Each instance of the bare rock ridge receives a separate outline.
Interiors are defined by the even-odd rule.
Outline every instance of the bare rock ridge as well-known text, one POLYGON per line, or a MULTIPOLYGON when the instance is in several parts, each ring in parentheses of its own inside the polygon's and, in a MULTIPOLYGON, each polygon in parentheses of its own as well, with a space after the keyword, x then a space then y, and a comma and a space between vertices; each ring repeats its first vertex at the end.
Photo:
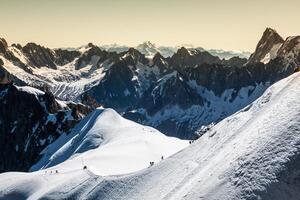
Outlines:
POLYGON ((255 51, 250 57, 248 63, 254 63, 261 62, 261 61, 266 55, 266 54, 270 52, 274 46, 279 44, 280 46, 284 41, 284 40, 275 30, 271 28, 267 28, 264 32, 261 39, 260 40, 257 45, 255 51))
POLYGON ((300 36, 291 36, 285 39, 285 40, 274 30, 270 28, 267 28, 257 46, 255 51, 250 57, 248 61, 248 64, 252 64, 261 62, 266 64, 272 61, 273 60, 278 60, 274 62, 281 62, 282 65, 287 66, 285 65, 290 65, 299 66, 300 62, 300 36))

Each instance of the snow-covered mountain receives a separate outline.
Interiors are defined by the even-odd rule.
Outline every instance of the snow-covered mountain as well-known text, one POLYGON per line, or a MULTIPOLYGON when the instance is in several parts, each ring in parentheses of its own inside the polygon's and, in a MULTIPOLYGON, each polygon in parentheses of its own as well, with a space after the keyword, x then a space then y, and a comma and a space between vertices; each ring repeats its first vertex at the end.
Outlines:
MULTIPOLYGON (((215 199, 219 200, 246 199, 268 199, 279 200, 283 199, 298 200, 300 193, 299 188, 300 184, 299 180, 300 118, 300 104, 299 100, 300 74, 296 73, 276 83, 265 91, 263 95, 251 104, 207 130, 197 141, 183 150, 168 158, 148 168, 134 173, 115 176, 100 176, 93 173, 93 168, 81 169, 70 171, 63 171, 63 163, 47 170, 43 170, 30 173, 24 173, 8 172, 0 175, 0 199, 89 199, 173 199, 215 199)), ((61 150, 62 154, 58 152, 53 159, 58 158, 66 152, 70 146, 66 149, 61 150)), ((88 140, 75 139, 75 147, 79 140, 83 142, 88 140)), ((109 110, 108 114, 109 118, 113 114, 109 110)), ((75 160, 79 156, 75 156, 70 159, 75 160)), ((86 154, 94 151, 90 150, 86 154)), ((101 136, 98 141, 102 140, 101 136)))
POLYGON ((39 162, 32 166, 31 171, 42 169, 51 168, 47 170, 59 169, 59 171, 69 171, 80 170, 85 165, 96 174, 101 175, 113 175, 129 173, 149 167, 149 162, 160 162, 162 158, 166 158, 171 155, 187 146, 189 142, 169 137, 150 127, 143 126, 129 120, 122 118, 115 110, 109 109, 98 108, 81 121, 69 134, 64 134, 42 151, 43 156, 39 162))
POLYGON ((264 31, 262 38, 257 45, 255 52, 251 55, 248 62, 251 63, 255 63, 260 62, 267 63, 271 60, 275 58, 278 50, 284 41, 284 40, 274 29, 268 28, 264 31))
POLYGON ((284 64, 292 62, 295 62, 296 65, 299 65, 300 51, 300 36, 296 36, 288 37, 285 41, 274 29, 268 28, 267 28, 263 34, 263 35, 257 46, 255 51, 250 57, 248 62, 249 64, 254 63, 261 62, 265 64, 266 64, 273 60, 277 59, 281 59, 284 64))
MULTIPOLYGON (((250 52, 242 51, 228 51, 220 49, 205 49, 201 47, 195 47, 192 45, 184 44, 177 46, 171 47, 173 46, 157 46, 156 44, 152 43, 150 41, 146 41, 134 47, 136 49, 146 56, 151 58, 152 57, 157 53, 159 53, 163 56, 167 58, 173 56, 177 51, 179 48, 184 47, 188 49, 197 49, 202 51, 206 51, 215 56, 217 56, 222 59, 226 59, 227 60, 233 57, 248 58, 251 54, 250 52)), ((113 44, 109 45, 103 45, 99 46, 100 48, 108 51, 121 53, 122 52, 126 51, 131 47, 124 45, 113 44)))
POLYGON ((210 53, 215 56, 217 56, 222 59, 226 59, 227 60, 234 57, 247 58, 248 60, 249 56, 250 58, 251 52, 245 51, 228 51, 220 49, 208 49, 210 50, 206 50, 210 53))
POLYGON ((18 85, 28 85, 40 88, 47 86, 55 96, 63 100, 81 101, 83 96, 89 96, 105 107, 111 107, 128 119, 153 127, 168 135, 188 139, 198 138, 196 131, 198 127, 218 122, 251 102, 261 95, 264 90, 271 84, 293 73, 298 67, 300 62, 298 37, 291 37, 287 39, 278 51, 275 57, 268 62, 262 63, 253 57, 265 57, 265 53, 259 53, 263 49, 270 50, 273 43, 277 43, 278 38, 273 30, 267 29, 258 44, 264 44, 266 48, 258 48, 250 60, 234 57, 228 60, 221 59, 200 48, 180 48, 172 56, 167 58, 158 52, 152 57, 149 53, 160 49, 149 42, 140 45, 140 51, 134 48, 118 53, 104 50, 90 43, 75 50, 56 49, 54 50, 32 43, 22 46, 14 44, 10 46, 2 39, 0 58, 0 74, 4 74, 2 81, 7 82, 10 78, 18 85))

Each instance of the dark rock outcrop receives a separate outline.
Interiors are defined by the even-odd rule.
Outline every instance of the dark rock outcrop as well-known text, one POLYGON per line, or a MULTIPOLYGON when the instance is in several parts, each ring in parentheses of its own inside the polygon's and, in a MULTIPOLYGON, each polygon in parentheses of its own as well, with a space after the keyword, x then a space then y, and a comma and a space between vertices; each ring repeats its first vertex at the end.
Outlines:
POLYGON ((40 153, 44 148, 55 140, 63 133, 71 129, 84 115, 78 108, 63 107, 57 103, 53 95, 49 93, 37 92, 36 89, 28 89, 33 91, 22 90, 11 84, 0 84, 0 161, 0 172, 11 171, 26 171, 39 159, 40 153))
POLYGON ((7 52, 8 45, 5 39, 1 38, 0 39, 0 54, 5 54, 6 50, 7 52))
POLYGON ((162 73, 166 71, 169 65, 167 59, 163 57, 160 53, 156 53, 153 58, 152 60, 153 62, 153 66, 157 66, 160 70, 160 73, 162 73))
POLYGON ((203 105, 203 101, 196 91, 190 87, 181 75, 177 71, 172 73, 168 74, 162 78, 156 83, 154 88, 150 88, 144 95, 139 102, 138 106, 147 108, 147 113, 151 115, 155 114, 157 112, 163 108, 168 105, 177 105, 183 109, 187 108, 191 105, 203 105))
POLYGON ((129 48, 129 50, 125 52, 123 52, 119 54, 121 58, 122 58, 132 65, 136 65, 138 62, 143 64, 146 65, 150 62, 148 61, 150 60, 146 59, 145 55, 144 55, 134 48, 129 48))
POLYGON ((280 48, 277 53, 277 57, 283 60, 284 64, 287 65, 293 65, 297 67, 299 67, 300 65, 300 36, 295 36, 293 37, 288 37, 285 42, 284 42, 280 48))
POLYGON ((96 46, 91 43, 88 44, 89 49, 81 55, 78 58, 78 59, 75 64, 75 69, 79 70, 80 69, 85 67, 86 65, 91 64, 96 67, 101 63, 109 59, 111 59, 111 62, 116 61, 118 60, 117 55, 117 53, 113 52, 108 52, 101 49, 97 46, 96 46))
POLYGON ((60 49, 56 49, 54 50, 56 55, 55 62, 56 64, 60 65, 64 65, 71 62, 76 58, 80 56, 80 52, 79 51, 75 51, 60 49))
POLYGON ((54 64, 55 57, 55 53, 54 51, 50 49, 34 43, 27 43, 22 49, 23 53, 24 53, 31 63, 31 65, 38 68, 43 67, 45 66, 53 69, 57 69, 55 62, 54 64))
POLYGON ((212 55, 206 51, 204 51, 197 49, 187 49, 183 47, 182 47, 171 57, 170 62, 170 66, 171 66, 176 69, 180 70, 189 67, 193 67, 197 65, 204 64, 212 64, 221 63, 221 60, 217 57, 212 55))
POLYGON ((101 82, 96 86, 91 89, 88 93, 98 102, 105 107, 112 107, 118 111, 126 109, 128 107, 133 107, 136 103, 139 96, 134 85, 138 84, 134 81, 132 81, 134 75, 133 71, 129 67, 128 60, 122 60, 112 65, 105 75, 101 82))

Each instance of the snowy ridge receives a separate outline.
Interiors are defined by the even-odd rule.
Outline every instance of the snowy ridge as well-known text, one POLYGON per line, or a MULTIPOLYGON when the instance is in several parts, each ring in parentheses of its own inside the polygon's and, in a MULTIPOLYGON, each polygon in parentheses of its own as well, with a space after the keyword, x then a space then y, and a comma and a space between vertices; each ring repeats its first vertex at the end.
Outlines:
POLYGON ((123 118, 111 109, 106 109, 98 108, 78 124, 70 134, 64 134, 58 138, 55 142, 42 151, 43 156, 41 160, 31 168, 31 172, 41 169, 45 169, 54 166, 60 170, 68 171, 82 168, 83 163, 88 166, 95 173, 101 175, 111 175, 127 173, 139 170, 148 167, 150 161, 159 162, 162 156, 166 157, 180 150, 187 146, 188 142, 173 138, 167 137, 153 128, 140 125, 123 118))

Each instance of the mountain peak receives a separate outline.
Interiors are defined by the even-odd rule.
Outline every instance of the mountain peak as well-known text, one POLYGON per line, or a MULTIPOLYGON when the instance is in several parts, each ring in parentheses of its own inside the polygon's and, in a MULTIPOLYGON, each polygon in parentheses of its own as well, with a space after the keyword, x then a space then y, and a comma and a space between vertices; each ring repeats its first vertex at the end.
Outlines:
POLYGON ((137 55, 141 55, 141 53, 136 49, 132 47, 131 47, 128 49, 128 53, 133 56, 137 55))
POLYGON ((177 50, 177 54, 181 56, 185 57, 190 55, 189 51, 184 47, 181 47, 181 48, 177 50))
POLYGON ((250 56, 248 63, 253 63, 264 62, 266 56, 272 56, 269 54, 275 54, 279 48, 280 46, 284 41, 284 40, 274 29, 270 28, 266 28, 266 29, 263 34, 262 37, 256 47, 256 49, 254 53, 250 56))
POLYGON ((283 43, 284 41, 284 39, 279 35, 275 29, 270 28, 266 28, 266 30, 265 30, 261 39, 261 40, 266 41, 270 40, 275 43, 283 43))
POLYGON ((8 45, 5 39, 4 38, 0 38, 0 53, 5 53, 8 47, 8 45))
POLYGON ((143 42, 144 43, 138 45, 137 47, 136 45, 136 49, 142 53, 146 56, 153 57, 154 54, 158 52, 159 52, 159 51, 156 46, 156 45, 150 42, 150 41, 147 41, 143 42))
POLYGON ((123 53, 123 58, 131 60, 132 62, 136 64, 138 62, 140 62, 144 64, 148 63, 148 61, 145 57, 144 54, 143 54, 138 50, 132 47, 128 49, 128 51, 123 53))
POLYGON ((91 42, 89 42, 87 46, 90 47, 94 47, 95 45, 91 42))
POLYGON ((269 27, 268 26, 264 32, 264 34, 275 34, 279 35, 275 29, 269 27))
POLYGON ((153 59, 158 58, 165 58, 160 54, 162 53, 158 52, 154 54, 153 59))
POLYGON ((165 58, 158 52, 153 56, 153 64, 161 68, 162 70, 167 64, 167 62, 165 58))
POLYGON ((150 47, 154 47, 155 49, 155 44, 149 41, 145 41, 139 45, 138 46, 142 45, 150 47))
POLYGON ((295 59, 294 61, 297 66, 300 60, 300 36, 290 36, 292 37, 288 37, 284 43, 281 46, 277 53, 277 55, 284 58, 285 57, 289 62, 290 60, 291 59, 287 57, 291 57, 291 56, 295 59))
POLYGON ((28 43, 22 48, 22 51, 27 57, 33 66, 38 67, 38 68, 46 66, 52 68, 52 69, 56 69, 56 64, 54 63, 55 55, 54 51, 48 48, 32 42, 28 43))

